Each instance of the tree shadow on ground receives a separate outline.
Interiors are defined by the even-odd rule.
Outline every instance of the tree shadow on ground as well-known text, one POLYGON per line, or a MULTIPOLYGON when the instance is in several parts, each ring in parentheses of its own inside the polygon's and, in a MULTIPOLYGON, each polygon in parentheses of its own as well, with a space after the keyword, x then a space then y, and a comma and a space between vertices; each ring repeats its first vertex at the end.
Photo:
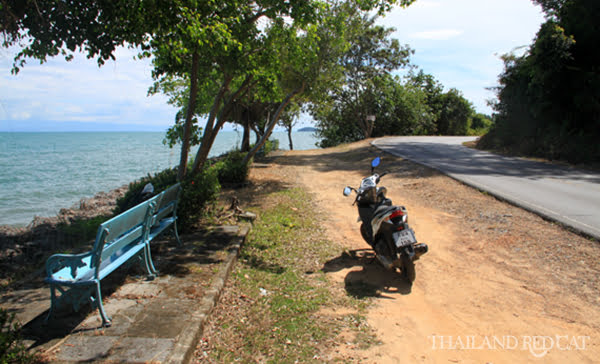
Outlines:
MULTIPOLYGON (((174 238, 167 236, 152 243, 152 255, 155 267, 159 270, 159 277, 167 276, 188 279, 194 282, 210 282, 214 274, 213 268, 224 261, 230 250, 235 237, 237 237, 237 227, 219 228, 180 235, 183 245, 178 245, 174 238)), ((25 324, 22 329, 22 338, 30 343, 29 347, 33 348, 78 332, 98 330, 102 328, 99 320, 97 326, 82 325, 89 315, 99 315, 97 309, 90 304, 84 304, 76 313, 69 304, 64 306, 46 322, 48 309, 41 313, 25 324)), ((147 279, 145 271, 135 258, 130 264, 126 264, 118 269, 102 280, 101 287, 104 305, 118 289, 128 283, 133 283, 147 279)), ((50 303, 47 299, 38 302, 49 307, 50 303)), ((107 311, 110 317, 116 313, 107 311)), ((32 302, 20 302, 24 305, 32 302)), ((111 329, 120 329, 116 327, 111 329)))
POLYGON ((378 261, 373 251, 369 249, 357 249, 359 250, 344 251, 340 256, 326 262, 321 270, 326 273, 337 272, 341 270, 354 268, 346 276, 344 280, 346 290, 349 295, 356 298, 374 297, 391 299, 396 294, 406 295, 411 293, 412 284, 402 278, 399 272, 386 270, 378 261))

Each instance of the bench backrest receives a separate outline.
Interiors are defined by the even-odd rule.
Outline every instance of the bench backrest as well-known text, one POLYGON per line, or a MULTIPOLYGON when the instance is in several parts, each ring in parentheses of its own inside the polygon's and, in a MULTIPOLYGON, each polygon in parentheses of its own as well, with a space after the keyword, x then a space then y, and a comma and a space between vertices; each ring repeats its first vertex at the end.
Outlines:
POLYGON ((181 186, 179 182, 161 193, 161 198, 158 207, 154 216, 153 223, 155 223, 159 221, 165 217, 171 215, 176 214, 176 212, 179 195, 181 191, 181 186))
POLYGON ((128 245, 141 239, 145 239, 148 233, 151 217, 161 196, 160 194, 150 199, 137 205, 122 213, 101 224, 99 228, 93 250, 93 254, 91 267, 97 269, 100 267, 102 261, 110 257, 128 245))

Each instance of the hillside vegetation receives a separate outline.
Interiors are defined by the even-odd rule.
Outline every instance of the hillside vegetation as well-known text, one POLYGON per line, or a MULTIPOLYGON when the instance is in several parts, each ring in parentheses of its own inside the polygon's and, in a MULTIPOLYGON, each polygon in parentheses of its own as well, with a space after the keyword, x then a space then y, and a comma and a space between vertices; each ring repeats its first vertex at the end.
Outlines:
POLYGON ((596 0, 533 0, 541 5, 546 15, 546 21, 540 28, 533 43, 523 55, 504 55, 505 69, 499 78, 498 101, 495 105, 495 123, 490 132, 480 140, 479 147, 486 149, 499 149, 517 154, 564 160, 574 163, 597 163, 600 159, 600 55, 597 49, 600 33, 597 20, 600 16, 600 3, 596 0))

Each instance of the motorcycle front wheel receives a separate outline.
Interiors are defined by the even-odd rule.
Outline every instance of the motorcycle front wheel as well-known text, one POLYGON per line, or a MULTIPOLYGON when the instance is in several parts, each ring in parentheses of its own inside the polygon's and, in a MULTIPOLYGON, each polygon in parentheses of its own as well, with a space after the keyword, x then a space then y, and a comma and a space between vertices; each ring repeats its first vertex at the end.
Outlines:
POLYGON ((414 262, 406 255, 402 254, 400 260, 401 258, 401 265, 402 263, 401 270, 402 276, 410 283, 412 284, 416 278, 416 274, 414 262))

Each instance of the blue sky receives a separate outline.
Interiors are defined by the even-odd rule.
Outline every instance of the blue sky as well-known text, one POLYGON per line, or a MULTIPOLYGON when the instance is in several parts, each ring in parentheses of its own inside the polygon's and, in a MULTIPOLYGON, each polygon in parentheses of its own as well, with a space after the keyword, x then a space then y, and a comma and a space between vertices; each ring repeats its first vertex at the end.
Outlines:
MULTIPOLYGON (((146 92, 152 83, 149 60, 134 60, 135 51, 123 48, 116 51, 116 61, 108 62, 99 69, 95 61, 79 56, 69 63, 58 57, 42 65, 31 59, 16 77, 10 73, 15 50, 0 48, 0 131, 49 131, 138 130, 161 131, 171 126, 176 110, 167 104, 165 96, 159 95, 148 97, 146 92)), ((519 47, 529 45, 543 20, 542 12, 528 0, 418 0, 406 9, 395 9, 379 22, 397 29, 393 36, 416 51, 411 62, 432 75, 448 89, 452 87, 460 90, 479 112, 492 113, 485 101, 495 96, 485 88, 497 85, 497 78, 504 68, 499 56, 519 47)), ((301 127, 310 123, 305 118, 301 127)))

